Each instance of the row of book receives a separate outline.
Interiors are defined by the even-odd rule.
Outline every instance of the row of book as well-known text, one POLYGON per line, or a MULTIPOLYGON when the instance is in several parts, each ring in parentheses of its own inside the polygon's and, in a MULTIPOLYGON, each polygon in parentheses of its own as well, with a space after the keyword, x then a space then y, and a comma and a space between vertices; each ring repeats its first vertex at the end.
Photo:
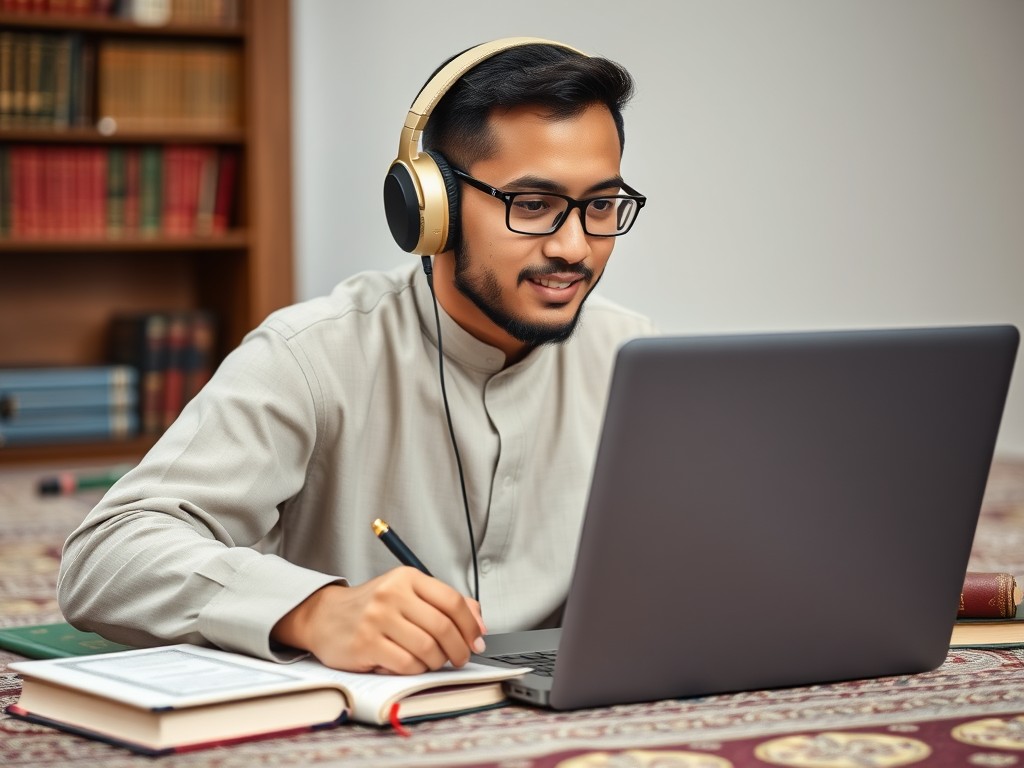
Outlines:
POLYGON ((117 439, 136 435, 139 428, 138 397, 138 372, 134 367, 126 365, 107 365, 103 366, 54 368, 0 368, 0 447, 51 442, 68 442, 101 438, 117 439))
POLYGON ((0 0, 0 12, 62 16, 80 16, 122 18, 146 25, 173 24, 186 24, 227 26, 236 25, 240 19, 239 0, 0 0))
POLYGON ((78 33, 63 34, 0 30, 0 128, 51 128, 58 129, 91 125, 95 122, 94 87, 96 46, 78 33))
POLYGON ((138 372, 138 399, 139 429, 142 434, 156 434, 167 428, 177 417, 184 406, 208 382, 213 370, 216 341, 216 323, 212 313, 205 310, 183 310, 178 311, 137 313, 114 316, 111 329, 111 359, 113 363, 132 366, 138 372))
POLYGON ((90 366, 16 367, 0 368, 0 447, 49 443, 66 443, 87 440, 123 439, 143 434, 158 434, 171 425, 186 404, 209 379, 213 369, 215 349, 215 323, 210 311, 191 310, 118 315, 112 320, 109 364, 90 366))
POLYGON ((226 232, 234 223, 239 157, 237 149, 196 145, 138 146, 0 145, 0 238, 105 237, 218 235, 226 232))
POLYGON ((125 130, 232 130, 240 127, 242 116, 242 52, 237 46, 202 42, 172 42, 105 40, 98 43, 78 33, 58 33, 0 30, 0 128, 62 128, 95 124, 106 135, 125 130))
POLYGON ((123 130, 228 130, 240 128, 242 120, 242 57, 241 48, 207 43, 165 43, 158 46, 151 41, 125 41, 111 40, 100 43, 97 56, 97 101, 98 127, 105 133, 123 130))

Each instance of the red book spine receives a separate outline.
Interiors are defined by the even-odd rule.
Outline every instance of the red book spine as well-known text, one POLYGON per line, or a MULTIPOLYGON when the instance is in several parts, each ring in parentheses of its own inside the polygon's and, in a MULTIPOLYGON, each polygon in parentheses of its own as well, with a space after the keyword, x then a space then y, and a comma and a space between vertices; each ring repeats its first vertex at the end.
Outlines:
POLYGON ((167 361, 164 379, 163 417, 162 425, 165 429, 171 425, 180 412, 184 404, 185 378, 185 361, 186 347, 189 342, 189 320, 183 312, 173 313, 169 318, 167 330, 167 361))
POLYGON ((239 157, 236 151, 226 150, 221 153, 218 174, 214 209, 212 221, 212 232, 219 234, 225 233, 231 227, 235 202, 235 194, 238 172, 239 157))
POLYGON ((43 232, 43 196, 42 192, 43 164, 43 150, 36 146, 26 147, 24 211, 25 235, 29 237, 40 237, 43 232))
POLYGON ((189 147, 185 159, 185 175, 183 201, 183 226, 185 234, 194 234, 197 228, 196 224, 200 192, 200 182, 202 159, 202 147, 189 147))
POLYGON ((957 618, 1012 618, 1016 616, 1017 606, 1022 602, 1022 591, 1013 576, 1007 573, 977 572, 967 572, 960 600, 957 618))
POLYGON ((19 237, 24 235, 25 224, 24 219, 25 171, 25 159, 24 148, 19 146, 12 146, 9 151, 10 179, 10 214, 11 218, 10 233, 12 237, 19 237))
POLYGON ((109 172, 109 151, 105 148, 95 147, 93 151, 92 158, 92 232, 98 237, 105 236, 108 210, 107 183, 109 172))
POLYGON ((75 148, 53 149, 54 164, 57 168, 57 188, 55 192, 54 215, 57 221, 57 233, 62 236, 75 236, 79 234, 74 228, 74 201, 73 197, 75 185, 74 172, 74 158, 75 148))
POLYGON ((63 171, 63 160, 66 150, 59 148, 49 148, 41 155, 41 195, 46 204, 42 206, 39 215, 39 222, 40 234, 47 236, 59 236, 68 234, 66 230, 66 215, 63 205, 63 197, 62 190, 64 186, 63 171))

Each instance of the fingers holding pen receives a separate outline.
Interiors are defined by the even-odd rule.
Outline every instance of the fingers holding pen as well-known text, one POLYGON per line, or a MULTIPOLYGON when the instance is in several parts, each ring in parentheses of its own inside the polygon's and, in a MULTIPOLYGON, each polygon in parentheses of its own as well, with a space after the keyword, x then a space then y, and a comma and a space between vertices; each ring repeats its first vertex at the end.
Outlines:
MULTIPOLYGON (((434 584, 430 592, 421 594, 424 599, 440 611, 446 618, 455 620, 460 632, 472 651, 483 652, 485 646, 482 637, 486 631, 479 602, 471 598, 460 596, 475 620, 476 628, 468 627, 465 618, 465 611, 453 602, 452 591, 438 582, 420 582, 424 585, 434 584)), ((424 564, 387 523, 379 518, 372 522, 371 527, 375 535, 380 539, 402 564, 413 568, 429 577, 431 573, 424 564)), ((431 636, 443 641, 442 629, 437 626, 437 631, 431 632, 431 636)), ((421 615, 418 620, 422 622, 436 621, 436 617, 421 615)), ((458 666, 465 662, 457 662, 455 657, 449 656, 458 666)))
POLYGON ((397 568, 367 582, 354 586, 329 585, 316 591, 279 620, 270 634, 276 642, 310 651, 326 666, 358 672, 383 671, 401 674, 412 674, 439 668, 450 661, 454 666, 463 666, 469 659, 472 651, 482 651, 485 628, 478 603, 431 576, 426 568, 383 521, 376 520, 373 527, 379 537, 406 567, 397 568))
POLYGON ((439 668, 449 661, 457 667, 468 662, 472 648, 482 642, 480 621, 466 598, 447 585, 410 567, 399 567, 360 585, 350 586, 330 585, 317 591, 276 629, 275 640, 311 651, 324 665, 352 671, 386 671, 398 674, 414 674, 439 668))
POLYGON ((406 567, 396 569, 354 590, 368 589, 367 599, 363 607, 361 623, 365 632, 365 643, 359 642, 361 650, 369 650, 376 658, 376 666, 398 674, 412 674, 439 668, 449 661, 455 666, 462 666, 468 661, 474 646, 481 647, 480 628, 476 618, 462 596, 447 585, 414 569, 406 567))

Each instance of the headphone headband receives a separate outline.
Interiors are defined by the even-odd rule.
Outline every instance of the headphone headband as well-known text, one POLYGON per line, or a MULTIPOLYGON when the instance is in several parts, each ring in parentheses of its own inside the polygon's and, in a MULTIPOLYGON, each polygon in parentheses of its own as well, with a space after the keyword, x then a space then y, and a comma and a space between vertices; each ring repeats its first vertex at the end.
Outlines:
POLYGON ((508 37, 480 44, 456 56, 439 70, 420 91, 409 110, 401 134, 397 158, 393 161, 385 179, 384 194, 385 211, 392 234, 399 246, 407 251, 423 255, 431 255, 442 252, 452 245, 451 231, 456 230, 458 185, 445 160, 438 153, 420 152, 421 134, 435 106, 455 83, 471 69, 486 59, 512 48, 535 44, 556 46, 582 55, 587 55, 566 44, 541 38, 527 37, 508 37))
POLYGON ((478 45, 456 56, 439 70, 421 90, 411 106, 405 122, 406 127, 422 130, 434 108, 455 82, 471 69, 486 59, 511 48, 535 44, 552 45, 583 54, 569 45, 547 39, 530 37, 510 37, 492 41, 478 45))

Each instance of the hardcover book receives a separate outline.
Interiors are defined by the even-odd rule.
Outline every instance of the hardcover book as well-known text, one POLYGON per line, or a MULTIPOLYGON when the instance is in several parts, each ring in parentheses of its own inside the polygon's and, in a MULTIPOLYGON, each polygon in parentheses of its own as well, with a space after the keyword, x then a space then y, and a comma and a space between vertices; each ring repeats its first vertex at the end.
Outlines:
POLYGON ((1024 646, 1024 614, 1019 614, 1012 618, 1001 619, 981 618, 958 618, 954 624, 950 644, 951 648, 1011 647, 1024 646))
POLYGON ((1004 572, 968 572, 961 594, 958 617, 967 618, 995 618, 999 619, 1014 618, 1024 595, 1014 576, 1004 572))
POLYGON ((1024 615, 1017 609, 1024 595, 1014 576, 1003 572, 968 572, 961 595, 960 604, 950 643, 951 647, 1011 647, 1024 645, 1024 615))
POLYGON ((23 677, 22 696, 6 710, 13 716, 122 746, 137 752, 156 755, 337 725, 349 719, 363 723, 381 725, 452 715, 500 705, 506 700, 500 681, 524 673, 475 664, 409 676, 349 673, 331 669, 311 660, 280 664, 210 648, 184 644, 82 657, 16 662, 8 666, 23 677))
POLYGON ((0 646, 32 659, 63 658, 129 650, 129 647, 106 639, 97 634, 80 630, 65 622, 50 624, 0 628, 0 646))

